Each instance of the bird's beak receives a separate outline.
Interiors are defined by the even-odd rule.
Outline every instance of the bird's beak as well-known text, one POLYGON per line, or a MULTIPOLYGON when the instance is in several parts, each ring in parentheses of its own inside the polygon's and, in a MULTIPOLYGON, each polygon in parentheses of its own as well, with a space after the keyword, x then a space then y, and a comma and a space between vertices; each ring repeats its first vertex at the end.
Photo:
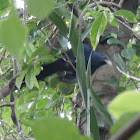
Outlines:
POLYGON ((112 62, 109 60, 105 60, 105 61, 108 65, 112 66, 112 62))

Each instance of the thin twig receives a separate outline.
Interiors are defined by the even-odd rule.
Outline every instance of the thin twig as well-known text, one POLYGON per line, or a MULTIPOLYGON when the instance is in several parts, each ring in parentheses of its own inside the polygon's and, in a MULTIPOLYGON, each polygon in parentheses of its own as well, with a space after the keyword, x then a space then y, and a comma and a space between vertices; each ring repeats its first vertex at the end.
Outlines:
POLYGON ((2 123, 5 123, 7 125, 17 134, 25 140, 26 140, 26 138, 18 132, 6 122, 0 119, 1 124, 2 123))
POLYGON ((14 102, 10 102, 12 103, 8 103, 0 105, 0 108, 5 107, 10 107, 14 105, 14 102))
POLYGON ((132 76, 129 75, 124 72, 117 66, 116 68, 123 74, 128 78, 134 79, 135 80, 140 81, 140 78, 139 78, 132 76))

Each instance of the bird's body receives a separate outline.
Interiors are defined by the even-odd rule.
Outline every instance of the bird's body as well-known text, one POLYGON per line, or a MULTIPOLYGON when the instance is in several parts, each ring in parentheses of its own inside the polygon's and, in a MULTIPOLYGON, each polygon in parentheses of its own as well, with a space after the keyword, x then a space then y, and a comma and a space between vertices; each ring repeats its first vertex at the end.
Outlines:
MULTIPOLYGON (((44 80, 46 77, 58 72, 65 72, 65 75, 62 77, 65 79, 72 79, 76 78, 76 72, 68 61, 61 58, 60 58, 55 61, 49 64, 43 65, 43 69, 37 77, 37 80, 44 80)), ((105 54, 103 53, 99 53, 95 51, 93 51, 91 46, 87 45, 83 45, 84 49, 85 60, 86 66, 87 67, 88 62, 90 54, 91 54, 91 74, 92 74, 100 67, 105 64, 109 62, 111 64, 109 57, 105 54), (92 55, 91 53, 92 51, 92 55)), ((67 54, 72 64, 76 67, 76 59, 72 52, 71 48, 70 50, 66 51, 67 54)), ((78 53, 77 54, 78 56, 78 53)))

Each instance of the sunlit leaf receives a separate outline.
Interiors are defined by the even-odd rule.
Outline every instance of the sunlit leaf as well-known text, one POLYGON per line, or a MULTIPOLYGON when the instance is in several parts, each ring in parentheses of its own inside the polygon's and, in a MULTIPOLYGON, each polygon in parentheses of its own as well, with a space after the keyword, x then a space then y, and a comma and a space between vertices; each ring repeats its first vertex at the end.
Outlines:
POLYGON ((96 18, 92 26, 90 38, 93 48, 95 49, 97 45, 99 42, 100 37, 104 31, 106 27, 107 23, 107 21, 103 13, 101 14, 100 15, 98 18, 96 18))
POLYGON ((130 11, 126 10, 121 10, 123 9, 119 10, 115 12, 114 13, 115 16, 119 16, 120 17, 121 16, 127 19, 128 21, 132 22, 136 22, 137 21, 134 14, 130 11))

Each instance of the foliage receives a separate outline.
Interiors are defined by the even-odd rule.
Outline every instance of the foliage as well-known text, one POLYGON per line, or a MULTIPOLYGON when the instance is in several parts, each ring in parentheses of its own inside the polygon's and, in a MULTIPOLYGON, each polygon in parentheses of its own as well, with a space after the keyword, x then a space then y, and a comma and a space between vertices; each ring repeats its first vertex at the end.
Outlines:
MULTIPOLYGON (((6 0, 2 0, 0 3, 0 15, 1 19, 0 28, 0 53, 1 57, 0 61, 1 67, 0 71, 1 75, 1 87, 4 87, 12 77, 14 73, 22 68, 22 72, 18 78, 16 78, 16 86, 18 89, 14 91, 14 95, 16 102, 14 108, 22 128, 25 130, 21 134, 26 138, 36 137, 38 139, 46 139, 46 135, 50 139, 90 139, 79 134, 78 130, 74 127, 74 121, 77 119, 75 114, 81 113, 75 111, 72 100, 80 90, 86 107, 87 128, 93 139, 99 140, 99 124, 93 107, 90 107, 89 94, 95 106, 95 107, 104 118, 109 125, 113 126, 111 130, 111 135, 113 135, 129 121, 139 112, 139 93, 134 91, 140 89, 140 83, 123 75, 119 83, 118 94, 120 93, 111 103, 108 108, 109 111, 116 123, 113 122, 107 110, 105 109, 100 100, 97 93, 91 88, 90 75, 90 60, 89 62, 88 69, 86 70, 82 45, 82 41, 86 38, 90 38, 93 48, 95 49, 99 42, 105 40, 108 45, 112 44, 121 45, 123 48, 120 54, 116 53, 114 56, 114 60, 116 64, 123 72, 136 77, 140 77, 140 43, 135 38, 131 38, 128 45, 116 38, 121 32, 113 32, 105 35, 107 23, 112 26, 119 27, 119 18, 121 17, 130 22, 137 22, 138 18, 130 11, 121 9, 113 12, 108 8, 98 5, 93 8, 88 8, 84 18, 84 20, 88 28, 83 32, 80 31, 81 27, 77 30, 77 24, 79 20, 70 10, 68 10, 69 5, 73 5, 77 0, 71 0, 65 4, 63 0, 59 1, 46 0, 28 0, 27 4, 28 10, 20 15, 17 9, 12 6, 15 4, 11 4, 6 0), (61 56, 60 51, 66 48, 68 41, 71 44, 73 52, 77 59, 77 77, 79 86, 76 86, 76 82, 61 81, 56 74, 50 76, 45 79, 45 81, 37 81, 36 77, 40 72, 42 68, 41 65, 52 62, 61 56), (51 44, 52 48, 48 45, 54 37, 58 44, 51 44), (27 21, 26 21, 25 25, 22 24, 24 15, 27 21), (65 119, 60 119, 60 117, 70 118, 71 122, 65 119), (24 79, 26 86, 21 88, 24 79)), ((0 133, 1 131, 0 137, 4 138, 21 137, 17 131, 17 127, 10 118, 11 110, 9 107, 0 107, 0 133)), ((103 82, 108 85, 114 87, 118 85, 118 81, 115 79, 110 79, 103 82)), ((82 12, 85 8, 87 3, 78 2, 78 9, 82 12)), ((1 100, 0 105, 7 103, 9 103, 10 98, 8 95, 5 100, 1 100)), ((134 136, 136 140, 139 135, 139 133, 134 136)))

